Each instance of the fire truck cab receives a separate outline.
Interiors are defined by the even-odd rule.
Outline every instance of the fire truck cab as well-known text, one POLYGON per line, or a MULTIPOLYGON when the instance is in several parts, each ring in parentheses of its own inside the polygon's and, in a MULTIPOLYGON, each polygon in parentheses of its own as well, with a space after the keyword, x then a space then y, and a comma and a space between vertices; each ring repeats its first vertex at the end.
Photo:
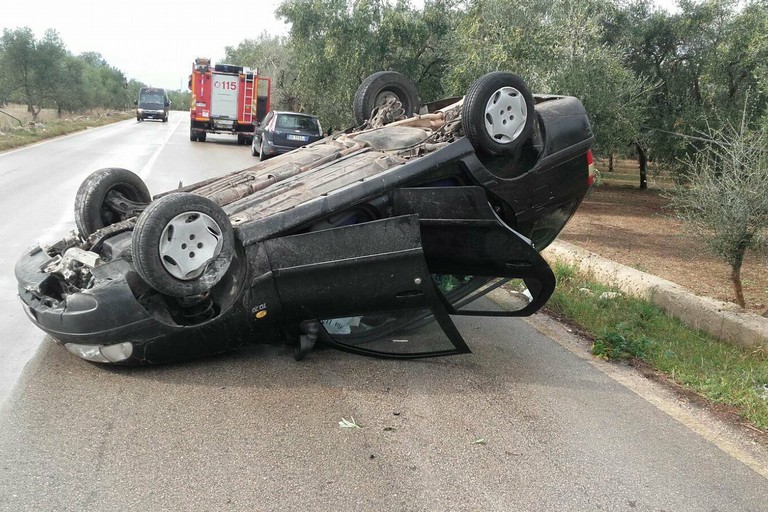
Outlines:
POLYGON ((223 64, 212 66, 209 58, 197 58, 194 62, 189 82, 189 87, 192 93, 192 103, 190 113, 190 140, 205 142, 207 133, 228 134, 237 135, 238 144, 251 144, 255 127, 269 111, 270 105, 271 82, 269 78, 258 76, 258 72, 246 67, 223 64))

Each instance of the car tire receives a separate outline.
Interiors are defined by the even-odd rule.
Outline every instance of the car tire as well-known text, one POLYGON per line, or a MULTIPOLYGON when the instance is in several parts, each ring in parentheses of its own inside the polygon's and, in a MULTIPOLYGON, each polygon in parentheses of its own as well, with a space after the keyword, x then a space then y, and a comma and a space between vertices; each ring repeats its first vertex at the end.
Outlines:
POLYGON ((358 125, 364 124, 371 116, 372 110, 390 97, 396 97, 402 105, 406 117, 410 117, 419 111, 420 105, 417 91, 411 81, 400 73, 392 71, 383 71, 372 74, 363 81, 355 93, 353 104, 355 119, 358 125))
POLYGON ((259 149, 258 151, 257 149, 255 140, 254 138, 251 142, 251 155, 255 157, 260 155, 259 149))
POLYGON ((162 121, 165 122, 169 121, 168 120, 168 116, 165 116, 162 121))
POLYGON ((194 142, 198 140, 198 137, 196 133, 191 129, 190 130, 190 134, 189 139, 194 142))
POLYGON ((113 190, 121 193, 129 200, 142 203, 151 203, 151 196, 147 187, 141 178, 129 170, 120 168, 104 168, 96 171, 87 177, 80 186, 75 197, 75 222, 81 237, 86 238, 99 229, 120 221, 124 220, 121 215, 108 207, 105 202, 108 193, 113 190))
POLYGON ((229 269, 234 253, 234 233, 228 217, 221 207, 208 198, 188 193, 173 193, 162 197, 151 203, 138 219, 132 237, 132 251, 134 267, 145 282, 162 294, 178 297, 184 297, 206 293, 222 279, 229 269))
POLYGON ((206 132, 199 132, 197 136, 197 140, 200 142, 205 142, 206 140, 206 136, 207 136, 206 132))
POLYGON ((472 84, 465 96, 462 108, 462 123, 465 134, 477 151, 494 156, 515 153, 532 134, 534 119, 534 104, 533 97, 526 83, 519 77, 511 73, 503 72, 492 72, 481 77, 472 84))
POLYGON ((265 154, 264 147, 264 140, 262 139, 260 143, 259 155, 259 159, 260 161, 264 161, 269 157, 265 154))
POLYGON ((142 120, 142 118, 138 116, 137 117, 137 122, 141 122, 142 120))

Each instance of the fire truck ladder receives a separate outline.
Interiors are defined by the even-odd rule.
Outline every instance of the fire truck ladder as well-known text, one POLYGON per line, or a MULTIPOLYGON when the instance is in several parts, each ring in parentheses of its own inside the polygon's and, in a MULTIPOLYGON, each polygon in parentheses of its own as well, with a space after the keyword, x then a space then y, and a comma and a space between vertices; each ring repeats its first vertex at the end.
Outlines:
POLYGON ((253 123, 253 109, 252 105, 254 96, 255 77, 255 73, 245 73, 245 80, 244 84, 245 88, 242 109, 242 118, 244 123, 253 123))

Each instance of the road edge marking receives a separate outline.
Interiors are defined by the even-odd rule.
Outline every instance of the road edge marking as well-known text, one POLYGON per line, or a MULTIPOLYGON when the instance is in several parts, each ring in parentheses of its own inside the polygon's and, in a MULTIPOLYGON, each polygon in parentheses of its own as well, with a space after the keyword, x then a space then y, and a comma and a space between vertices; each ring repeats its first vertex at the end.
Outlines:
POLYGON ((605 375, 634 393, 659 410, 715 446, 728 455, 742 463, 768 481, 768 450, 750 439, 741 431, 717 418, 706 410, 696 407, 686 408, 675 392, 662 384, 651 381, 631 367, 603 361, 594 357, 585 345, 582 338, 568 331, 566 327, 554 319, 541 313, 524 319, 530 326, 579 358, 585 361, 605 375))

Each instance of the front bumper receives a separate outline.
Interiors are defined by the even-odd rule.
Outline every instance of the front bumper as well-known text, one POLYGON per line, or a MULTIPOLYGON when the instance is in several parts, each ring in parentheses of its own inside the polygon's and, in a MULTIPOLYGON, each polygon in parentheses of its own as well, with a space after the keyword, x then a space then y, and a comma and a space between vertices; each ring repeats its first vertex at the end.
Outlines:
POLYGON ((144 119, 164 119, 167 114, 162 110, 151 110, 141 109, 137 111, 137 117, 144 119))
POLYGON ((60 277, 42 270, 54 260, 41 247, 35 246, 22 255, 15 267, 19 297, 30 320, 57 342, 79 357, 95 362, 125 364, 162 363, 200 357, 233 350, 245 343, 245 333, 250 329, 241 321, 247 318, 242 295, 216 317, 208 322, 193 326, 178 325, 161 314, 150 314, 145 302, 158 299, 146 295, 146 290, 130 264, 120 258, 93 268, 94 283, 91 288, 72 293, 62 291, 60 277))

